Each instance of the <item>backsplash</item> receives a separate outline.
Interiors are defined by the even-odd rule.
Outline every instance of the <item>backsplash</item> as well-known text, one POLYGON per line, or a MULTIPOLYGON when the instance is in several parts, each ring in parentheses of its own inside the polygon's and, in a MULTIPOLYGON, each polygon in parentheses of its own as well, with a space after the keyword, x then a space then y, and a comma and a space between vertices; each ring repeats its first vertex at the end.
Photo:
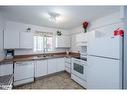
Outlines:
MULTIPOLYGON (((44 52, 35 52, 32 50, 25 49, 27 50, 23 49, 21 50, 17 49, 19 50, 15 50, 15 55, 19 55, 30 54, 39 54, 44 52)), ((55 49, 51 52, 55 53, 56 52, 67 52, 65 51, 69 49, 55 49)))

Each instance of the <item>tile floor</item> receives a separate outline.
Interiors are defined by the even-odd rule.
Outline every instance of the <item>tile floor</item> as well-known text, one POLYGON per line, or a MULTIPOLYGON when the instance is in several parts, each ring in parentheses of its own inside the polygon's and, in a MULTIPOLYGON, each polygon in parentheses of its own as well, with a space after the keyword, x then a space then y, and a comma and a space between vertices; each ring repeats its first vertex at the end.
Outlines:
POLYGON ((64 72, 54 75, 49 76, 35 81, 35 82, 28 84, 26 84, 22 86, 17 87, 14 89, 84 89, 84 88, 80 86, 80 85, 73 81, 68 73, 64 72))

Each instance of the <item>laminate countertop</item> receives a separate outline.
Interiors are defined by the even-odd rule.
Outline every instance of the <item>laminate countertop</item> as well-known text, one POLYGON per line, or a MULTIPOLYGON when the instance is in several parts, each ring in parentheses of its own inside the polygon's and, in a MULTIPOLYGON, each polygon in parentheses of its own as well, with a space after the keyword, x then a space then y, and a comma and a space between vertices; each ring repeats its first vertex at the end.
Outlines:
POLYGON ((14 58, 13 60, 14 62, 21 61, 28 61, 39 60, 43 60, 57 58, 61 58, 65 57, 67 58, 76 57, 80 57, 76 55, 67 55, 63 54, 61 55, 57 55, 42 57, 44 56, 36 56, 28 57, 14 58))
POLYGON ((15 63, 15 62, 24 61, 28 61, 41 60, 51 59, 56 58, 63 58, 64 57, 69 58, 73 57, 78 58, 80 56, 79 53, 71 53, 69 54, 63 53, 59 54, 55 54, 49 55, 44 56, 43 54, 41 55, 42 54, 36 55, 30 55, 32 56, 28 55, 30 56, 26 55, 21 56, 23 55, 19 56, 17 56, 11 59, 4 59, 0 61, 0 64, 15 63))

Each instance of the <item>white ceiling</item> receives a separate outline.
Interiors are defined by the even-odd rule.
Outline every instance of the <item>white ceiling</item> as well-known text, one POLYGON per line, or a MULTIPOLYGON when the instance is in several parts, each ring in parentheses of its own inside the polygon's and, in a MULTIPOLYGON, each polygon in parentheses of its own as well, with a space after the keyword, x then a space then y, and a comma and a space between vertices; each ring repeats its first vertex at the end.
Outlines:
POLYGON ((63 29, 70 29, 81 25, 84 20, 90 21, 89 22, 94 20, 98 18, 112 13, 115 12, 119 11, 120 7, 121 6, 1 6, 0 8, 0 12, 2 12, 4 18, 5 17, 7 19, 21 22, 26 23, 42 26, 58 28, 59 27, 63 29), (51 13, 49 12, 54 12, 60 14, 62 18, 63 18, 61 22, 57 23, 50 22, 49 20, 48 13, 51 13))

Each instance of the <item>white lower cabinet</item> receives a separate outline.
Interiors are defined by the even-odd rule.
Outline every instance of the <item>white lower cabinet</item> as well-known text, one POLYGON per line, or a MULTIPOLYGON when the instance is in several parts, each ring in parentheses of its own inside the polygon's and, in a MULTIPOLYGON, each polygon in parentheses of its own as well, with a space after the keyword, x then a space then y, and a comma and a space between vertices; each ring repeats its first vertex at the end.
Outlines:
POLYGON ((71 73, 71 58, 65 58, 65 71, 69 73, 71 73))
POLYGON ((48 74, 51 74, 57 72, 57 59, 48 59, 48 74))
POLYGON ((24 61, 22 62, 16 62, 14 66, 14 86, 23 84, 28 83, 34 81, 34 62, 32 61, 24 61))
POLYGON ((64 71, 65 69, 65 62, 64 58, 57 58, 53 59, 49 59, 48 62, 48 74, 55 73, 55 72, 64 71))
POLYGON ((56 62, 57 64, 57 72, 62 71, 66 70, 65 69, 65 59, 63 58, 57 58, 56 62))
POLYGON ((69 73, 71 73, 71 68, 67 67, 65 67, 65 71, 69 73))
POLYGON ((13 74, 13 63, 8 63, 10 64, 4 64, 0 65, 0 76, 8 75, 13 74))
POLYGON ((54 58, 54 59, 38 60, 32 61, 28 61, 16 62, 14 65, 14 86, 15 86, 27 83, 34 81, 34 76, 35 78, 40 77, 45 75, 52 74, 57 72, 64 71, 65 69, 65 58, 54 58))
POLYGON ((40 77, 48 74, 48 69, 47 64, 48 66, 47 61, 48 60, 37 60, 39 61, 35 61, 35 78, 38 77, 40 77))

